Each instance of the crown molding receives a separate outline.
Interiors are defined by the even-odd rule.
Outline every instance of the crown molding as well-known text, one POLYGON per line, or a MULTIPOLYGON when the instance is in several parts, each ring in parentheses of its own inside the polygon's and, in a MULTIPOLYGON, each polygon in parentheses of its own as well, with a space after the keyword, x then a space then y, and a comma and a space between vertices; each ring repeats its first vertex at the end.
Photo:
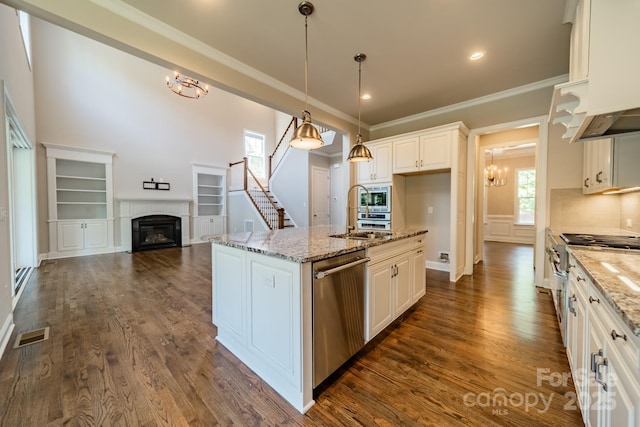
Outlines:
POLYGON ((569 78, 568 74, 562 75, 495 93, 454 104, 394 120, 374 125, 370 127, 370 131, 373 132, 387 128, 405 124, 424 119, 473 107, 522 94, 554 86, 558 84, 567 82, 569 78))
MULTIPOLYGON (((167 38, 183 46, 187 49, 194 51, 235 71, 299 100, 304 103, 305 97, 304 93, 244 63, 161 21, 119 0, 89 0, 94 4, 122 18, 135 23, 163 38, 167 38)), ((307 103, 347 122, 357 125, 357 119, 322 102, 310 96, 307 103)))

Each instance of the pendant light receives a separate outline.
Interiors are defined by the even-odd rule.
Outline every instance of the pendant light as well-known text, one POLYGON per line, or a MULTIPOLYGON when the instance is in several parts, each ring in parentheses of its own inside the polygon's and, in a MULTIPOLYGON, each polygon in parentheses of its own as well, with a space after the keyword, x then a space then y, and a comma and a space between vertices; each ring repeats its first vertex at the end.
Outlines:
POLYGON ((322 147, 324 143, 319 132, 316 127, 311 124, 311 115, 308 109, 308 48, 307 25, 308 16, 312 14, 314 10, 313 4, 304 0, 298 5, 298 9, 301 14, 305 16, 305 108, 302 112, 303 123, 294 130, 290 143, 291 147, 310 150, 322 147))
POLYGON ((352 148, 349 153, 347 160, 351 162, 370 161, 373 157, 370 151, 362 142, 361 129, 360 130, 361 122, 360 117, 361 113, 360 109, 361 101, 361 63, 366 59, 366 55, 362 53, 354 55, 354 59, 358 64, 358 133, 356 139, 356 144, 352 148))

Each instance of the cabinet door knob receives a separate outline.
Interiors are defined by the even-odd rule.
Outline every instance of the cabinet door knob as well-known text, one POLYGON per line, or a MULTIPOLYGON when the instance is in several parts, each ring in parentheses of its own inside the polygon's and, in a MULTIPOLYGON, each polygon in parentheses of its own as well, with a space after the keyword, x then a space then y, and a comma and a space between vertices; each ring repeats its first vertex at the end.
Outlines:
POLYGON ((625 342, 628 339, 626 334, 621 334, 623 335, 618 334, 616 330, 615 329, 611 331, 611 336, 614 341, 618 338, 622 338, 625 342))
POLYGON ((589 296, 589 302, 591 303, 595 302, 600 303, 600 299, 598 298, 594 298, 591 296, 589 296))

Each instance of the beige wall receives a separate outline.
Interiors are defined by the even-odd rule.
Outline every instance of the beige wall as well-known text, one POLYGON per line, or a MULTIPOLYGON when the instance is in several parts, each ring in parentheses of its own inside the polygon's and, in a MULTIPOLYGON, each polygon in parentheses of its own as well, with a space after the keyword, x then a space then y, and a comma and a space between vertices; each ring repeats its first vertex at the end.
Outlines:
POLYGON ((515 215, 516 181, 516 173, 517 169, 527 168, 531 168, 535 167, 535 156, 527 156, 525 157, 502 158, 494 160, 494 164, 503 170, 507 168, 506 174, 507 178, 507 182, 504 186, 496 187, 486 187, 487 215, 515 215))
POLYGON ((556 233, 566 232, 600 234, 640 234, 640 193, 633 193, 618 195, 583 195, 581 187, 571 189, 555 189, 551 191, 551 202, 550 227, 556 233), (632 222, 632 227, 627 227, 626 222, 629 218, 632 222))

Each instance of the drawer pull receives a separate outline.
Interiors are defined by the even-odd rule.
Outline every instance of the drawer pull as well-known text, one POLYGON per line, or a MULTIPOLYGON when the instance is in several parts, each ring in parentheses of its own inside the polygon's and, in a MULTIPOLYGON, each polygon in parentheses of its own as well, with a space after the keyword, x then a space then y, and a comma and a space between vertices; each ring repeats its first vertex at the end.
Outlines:
POLYGON ((608 362, 606 358, 604 358, 601 362, 597 362, 595 366, 595 382, 601 385, 602 385, 604 391, 608 391, 607 383, 602 380, 602 375, 600 372, 600 367, 603 366, 608 366, 608 362))
POLYGON ((590 370, 595 373, 596 371, 596 357, 602 357, 603 355, 603 351, 602 349, 598 349, 600 350, 596 353, 597 352, 592 352, 591 355, 591 361, 590 370))
POLYGON ((577 276, 576 279, 578 281, 586 281, 586 279, 580 276, 577 276))
POLYGON ((611 331, 611 336, 614 341, 618 338, 623 338, 624 341, 627 341, 628 339, 626 334, 621 334, 623 335, 618 334, 616 330, 615 329, 611 331))
POLYGON ((600 303, 600 299, 598 298, 594 298, 591 296, 589 296, 589 302, 591 303, 595 302, 600 303))
POLYGON ((578 316, 577 315, 575 308, 574 308, 572 303, 577 301, 577 298, 574 293, 568 300, 568 307, 570 314, 571 312, 574 316, 578 316))

